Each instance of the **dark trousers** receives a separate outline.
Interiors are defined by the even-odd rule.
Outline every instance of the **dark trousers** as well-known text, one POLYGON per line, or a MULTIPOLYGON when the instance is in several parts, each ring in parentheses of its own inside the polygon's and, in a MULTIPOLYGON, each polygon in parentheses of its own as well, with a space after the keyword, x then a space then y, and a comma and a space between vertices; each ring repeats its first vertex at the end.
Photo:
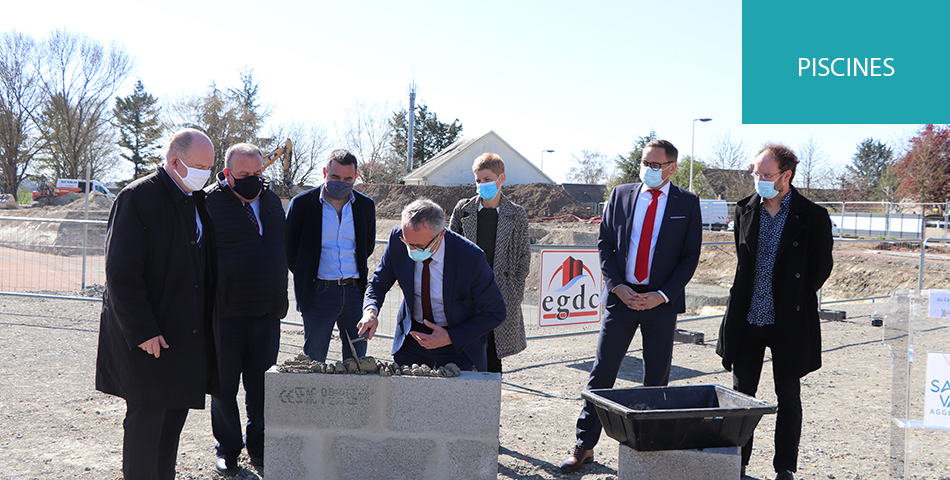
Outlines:
POLYGON ((174 480, 179 438, 188 413, 188 409, 177 409, 149 407, 127 401, 127 413, 124 421, 123 460, 123 472, 125 480, 174 480))
MULTIPOLYGON (((588 390, 594 389, 613 388, 619 369, 637 329, 641 329, 644 371, 643 386, 667 386, 670 376, 673 342, 677 315, 670 304, 662 304, 654 309, 640 312, 629 309, 612 294, 609 295, 614 302, 606 309, 599 336, 595 359, 587 386, 588 390)), ((577 445, 591 450, 598 442, 602 426, 592 403, 585 401, 576 425, 577 445)))
MULTIPOLYGON (((433 368, 445 365, 449 363, 454 363, 463 371, 472 371, 475 364, 463 353, 457 353, 453 344, 433 349, 427 349, 423 347, 410 335, 406 335, 402 346, 393 356, 394 362, 400 365, 425 364, 433 368)), ((419 331, 426 334, 431 333, 431 329, 426 326, 412 320, 412 331, 419 331)))
POLYGON ((237 458, 246 441, 248 455, 252 458, 263 459, 264 441, 264 372, 276 363, 279 349, 280 325, 279 320, 272 316, 259 317, 225 318, 219 319, 220 344, 219 349, 219 366, 221 389, 221 398, 212 398, 211 406, 212 430, 217 443, 216 448, 217 456, 229 459, 229 464, 237 458), (243 375, 245 394, 245 407, 247 415, 246 437, 242 439, 242 429, 237 401, 238 388, 243 375))
MULTIPOLYGON (((778 472, 786 470, 793 472, 797 471, 797 457, 802 425, 802 407, 800 391, 800 379, 776 379, 774 383, 778 404, 774 438, 775 444, 774 468, 778 472)), ((773 369, 784 360, 775 356, 775 351, 773 347, 775 328, 771 325, 759 327, 746 323, 744 327, 740 344, 741 348, 737 350, 733 363, 734 389, 751 396, 756 394, 763 364, 765 348, 770 347, 773 355, 773 369)), ((753 447, 753 437, 742 448, 742 465, 748 465, 753 447)))
MULTIPOLYGON (((315 361, 326 362, 327 355, 334 325, 338 327, 342 341, 341 352, 343 360, 353 356, 345 337, 348 334, 352 340, 358 336, 357 324, 362 317, 363 293, 355 283, 340 285, 319 281, 315 283, 314 297, 309 308, 301 312, 304 326, 304 353, 315 361)), ((367 342, 356 342, 354 346, 359 356, 366 356, 367 342)))
POLYGON ((495 332, 493 331, 488 333, 487 342, 487 371, 493 373, 502 373, 502 360, 498 357, 495 339, 495 332))

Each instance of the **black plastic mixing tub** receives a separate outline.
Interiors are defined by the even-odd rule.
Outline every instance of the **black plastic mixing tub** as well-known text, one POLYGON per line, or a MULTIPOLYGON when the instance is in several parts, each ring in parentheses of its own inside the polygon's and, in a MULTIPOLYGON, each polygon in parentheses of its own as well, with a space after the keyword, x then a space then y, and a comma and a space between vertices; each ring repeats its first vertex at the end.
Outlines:
POLYGON ((697 449, 739 446, 746 444, 763 414, 773 414, 778 410, 776 406, 719 385, 697 385, 689 386, 645 387, 621 389, 601 389, 581 392, 583 397, 594 404, 608 436, 638 451, 697 449))

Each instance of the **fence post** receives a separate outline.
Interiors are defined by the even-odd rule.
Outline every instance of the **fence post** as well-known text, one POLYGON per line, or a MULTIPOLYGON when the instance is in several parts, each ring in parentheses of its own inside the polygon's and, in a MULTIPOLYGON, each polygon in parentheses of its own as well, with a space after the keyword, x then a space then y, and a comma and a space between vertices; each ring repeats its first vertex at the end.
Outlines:
POLYGON ((87 253, 86 249, 87 243, 87 237, 88 225, 84 222, 88 222, 88 212, 91 181, 91 162, 86 162, 86 178, 85 187, 84 218, 82 244, 82 266, 81 289, 84 290, 86 285, 86 267, 87 253))

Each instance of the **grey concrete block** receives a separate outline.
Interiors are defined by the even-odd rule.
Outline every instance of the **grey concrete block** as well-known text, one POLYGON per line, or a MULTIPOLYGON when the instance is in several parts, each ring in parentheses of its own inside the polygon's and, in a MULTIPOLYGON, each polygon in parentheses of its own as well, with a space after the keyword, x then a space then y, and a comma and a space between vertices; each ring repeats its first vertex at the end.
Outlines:
POLYGON ((387 392, 382 392, 378 397, 377 389, 386 387, 382 383, 382 378, 376 375, 286 374, 269 371, 265 373, 265 425, 277 427, 290 427, 302 429, 341 428, 359 429, 380 420, 376 406, 386 398, 387 392))
POLYGON ((393 377, 392 393, 388 410, 390 428, 397 432, 428 433, 442 433, 456 437, 469 435, 497 438, 500 418, 501 380, 499 373, 462 372, 461 376, 453 378, 393 377))
POLYGON ((488 444, 479 441, 459 440, 451 442, 447 445, 449 456, 449 466, 446 477, 455 480, 493 480, 498 478, 498 443, 488 444))
POLYGON ((306 479, 306 469, 303 452, 305 441, 302 437, 295 435, 280 436, 274 435, 268 430, 265 440, 265 472, 268 478, 306 479))
POLYGON ((618 468, 618 480, 645 480, 666 479, 689 480, 710 480, 739 479, 742 459, 738 447, 718 448, 699 450, 678 450, 643 452, 635 450, 619 443, 618 468))
MULTIPOLYGON (((393 438, 376 441, 363 438, 340 436, 333 440, 335 476, 327 475, 322 478, 337 478, 341 480, 412 480, 424 478, 434 478, 436 468, 430 464, 436 453, 436 444, 433 440, 419 439, 399 439, 393 438)), ((327 469, 323 472, 328 475, 331 470, 327 469)))

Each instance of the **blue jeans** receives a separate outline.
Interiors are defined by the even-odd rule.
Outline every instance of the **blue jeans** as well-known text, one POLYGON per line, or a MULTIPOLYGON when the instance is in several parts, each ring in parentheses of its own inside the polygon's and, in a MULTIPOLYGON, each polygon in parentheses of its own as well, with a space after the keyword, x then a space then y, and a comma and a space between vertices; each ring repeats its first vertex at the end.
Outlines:
POLYGON ((271 316, 246 318, 219 318, 220 342, 218 355, 221 389, 221 399, 212 397, 211 410, 213 434, 217 441, 216 456, 235 460, 246 442, 249 457, 263 459, 264 441, 264 372, 276 363, 279 350, 280 324, 278 319, 271 316), (243 374, 245 393, 245 405, 247 416, 246 439, 242 439, 242 429, 237 401, 238 386, 243 374))
MULTIPOLYGON (((362 315, 363 293, 356 284, 339 285, 316 281, 313 300, 309 308, 301 313, 304 326, 304 353, 315 361, 325 362, 334 325, 340 329, 342 358, 351 358, 352 354, 346 341, 344 331, 348 333, 351 339, 358 337, 357 325, 362 315)), ((358 342, 354 344, 359 357, 366 356, 367 342, 358 342)))

